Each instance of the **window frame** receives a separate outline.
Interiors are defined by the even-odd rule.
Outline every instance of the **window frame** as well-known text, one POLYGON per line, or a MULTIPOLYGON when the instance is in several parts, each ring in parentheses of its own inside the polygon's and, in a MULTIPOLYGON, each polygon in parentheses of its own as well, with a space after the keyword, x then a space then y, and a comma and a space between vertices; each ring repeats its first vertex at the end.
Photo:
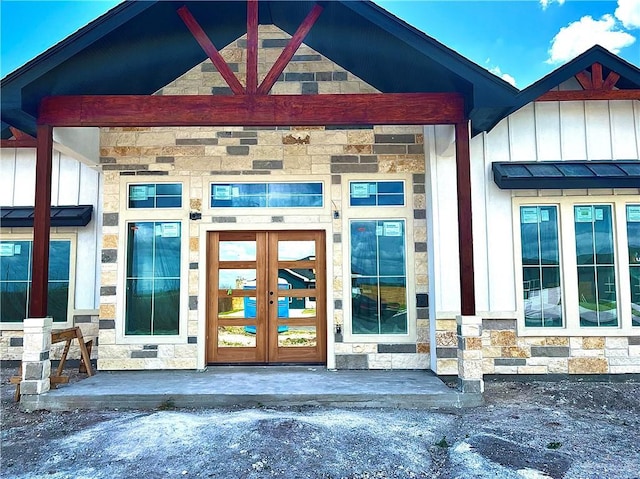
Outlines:
POLYGON ((118 235, 118 254, 116 300, 116 326, 115 331, 117 344, 182 344, 187 342, 187 334, 189 311, 189 247, 191 234, 189 221, 190 201, 190 179, 186 177, 164 176, 157 176, 148 175, 142 183, 139 178, 125 176, 121 178, 120 185, 120 216, 119 223, 117 227, 118 235), (126 318, 126 271, 128 260, 127 251, 128 228, 130 223, 137 222, 167 222, 180 223, 181 232, 180 255, 180 289, 178 331, 178 335, 127 335, 125 326, 126 318), (144 184, 149 183, 182 183, 182 208, 128 208, 128 197, 129 185, 144 184))
POLYGON ((390 206, 386 205, 365 207, 359 206, 350 206, 350 182, 362 182, 383 181, 370 174, 344 174, 342 185, 342 259, 343 299, 342 303, 343 311, 343 342, 348 343, 400 344, 405 343, 415 343, 417 339, 417 310, 415 281, 411 280, 416 276, 415 263, 414 234, 413 196, 411 174, 386 174, 384 180, 404 182, 404 206, 390 206), (351 263, 351 244, 350 225, 352 220, 389 221, 404 221, 405 227, 405 273, 407 280, 406 290, 407 298, 407 333, 401 334, 354 334, 352 327, 352 312, 351 263))
POLYGON ((639 203, 637 196, 625 195, 608 196, 592 195, 574 196, 512 197, 512 205, 514 245, 514 270, 516 298, 516 315, 518 336, 616 336, 637 335, 640 331, 640 327, 632 326, 630 305, 631 293, 629 281, 630 267, 629 263, 626 212, 626 205, 639 203), (547 206, 556 205, 558 209, 558 222, 561 292, 564 321, 564 327, 536 327, 526 326, 524 318, 523 278, 521 250, 520 206, 547 206), (576 250, 574 206, 611 205, 617 304, 618 326, 580 326, 578 280, 576 250))
POLYGON ((273 183, 309 183, 309 176, 294 175, 278 176, 270 175, 268 182, 264 177, 245 180, 246 176, 218 175, 202 176, 202 183, 203 194, 202 211, 203 216, 230 217, 246 217, 297 216, 315 216, 330 215, 333 207, 330 189, 333 187, 330 176, 320 175, 312 175, 312 182, 322 184, 322 192, 323 207, 211 207, 211 188, 213 184, 226 183, 258 184, 273 183))
MULTIPOLYGON (((69 260, 69 278, 67 312, 67 320, 53 323, 55 328, 67 328, 73 326, 73 319, 75 315, 75 286, 76 266, 77 254, 76 256, 77 240, 77 233, 73 232, 58 232, 53 228, 49 238, 53 241, 70 241, 69 260)), ((13 232, 0 234, 0 240, 5 241, 29 241, 33 242, 33 231, 26 233, 15 233, 13 232)), ((0 322, 0 331, 20 331, 24 329, 24 321, 19 322, 0 322)))

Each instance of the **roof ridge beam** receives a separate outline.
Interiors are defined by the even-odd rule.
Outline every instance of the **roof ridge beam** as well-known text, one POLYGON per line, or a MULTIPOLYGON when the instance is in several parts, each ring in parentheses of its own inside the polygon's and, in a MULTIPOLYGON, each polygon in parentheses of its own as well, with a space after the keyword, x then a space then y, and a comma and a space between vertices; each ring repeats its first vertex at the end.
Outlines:
POLYGON ((234 94, 239 95, 245 94, 245 90, 226 62, 207 35, 188 9, 185 4, 176 11, 199 44, 203 49, 231 89, 234 94))

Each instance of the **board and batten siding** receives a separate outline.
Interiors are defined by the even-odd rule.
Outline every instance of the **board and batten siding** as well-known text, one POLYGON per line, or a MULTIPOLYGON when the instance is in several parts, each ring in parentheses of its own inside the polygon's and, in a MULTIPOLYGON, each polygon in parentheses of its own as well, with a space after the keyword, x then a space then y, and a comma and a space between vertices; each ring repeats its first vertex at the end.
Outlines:
MULTIPOLYGON (((567 102, 538 102, 530 103, 503 120, 490 132, 481 134, 471 139, 471 163, 476 301, 478 314, 489 318, 514 317, 516 306, 516 289, 514 273, 514 259, 513 228, 517 227, 512 211, 512 196, 536 196, 638 194, 640 189, 610 190, 532 190, 500 190, 493 181, 492 161, 640 160, 640 101, 571 101, 567 102)), ((457 217, 457 202, 455 174, 455 149, 453 126, 428 126, 425 130, 429 216, 430 285, 431 313, 433 318, 451 318, 459 308, 457 222, 450 219, 457 217)))
MULTIPOLYGON (((76 236, 75 305, 75 310, 95 310, 99 302, 99 263, 101 216, 101 181, 99 173, 94 169, 63 153, 54 150, 52 168, 52 206, 93 205, 94 209, 92 221, 85 227, 52 228, 53 232, 73 232, 76 236)), ((0 152, 0 206, 33 206, 35 197, 35 149, 23 148, 3 148, 0 152)), ((32 228, 3 228, 0 237, 9 237, 13 234, 32 234, 32 228)))

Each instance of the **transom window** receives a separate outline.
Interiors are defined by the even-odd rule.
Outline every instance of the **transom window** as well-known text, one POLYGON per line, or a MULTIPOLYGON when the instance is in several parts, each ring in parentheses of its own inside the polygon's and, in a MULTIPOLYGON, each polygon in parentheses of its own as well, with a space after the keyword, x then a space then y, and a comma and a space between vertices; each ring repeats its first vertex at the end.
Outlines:
POLYGON ((323 182, 308 182, 304 183, 298 182, 281 183, 211 183, 211 207, 222 208, 323 208, 323 182))
POLYGON ((128 184, 128 207, 136 209, 139 208, 182 208, 182 183, 147 183, 145 184, 128 184))
POLYGON ((403 206, 405 203, 404 190, 404 181, 353 181, 349 183, 350 187, 350 206, 403 206))
MULTIPOLYGON (((32 268, 32 240, 1 240, 0 245, 0 322, 5 323, 16 323, 23 322, 28 315, 32 280, 31 276, 32 268)), ((52 317, 54 322, 66 322, 68 317, 69 299, 71 240, 51 240, 49 252, 48 289, 47 314, 52 317)))

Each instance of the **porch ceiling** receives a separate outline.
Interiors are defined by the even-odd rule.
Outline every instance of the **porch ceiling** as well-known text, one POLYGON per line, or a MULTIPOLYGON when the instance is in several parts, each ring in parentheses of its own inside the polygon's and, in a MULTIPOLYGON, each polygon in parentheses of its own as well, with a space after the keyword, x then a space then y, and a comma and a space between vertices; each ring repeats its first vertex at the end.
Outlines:
MULTIPOLYGON (((126 1, 1 80, 3 137, 8 124, 34 136, 39 105, 43 97, 61 95, 150 95, 207 58, 176 12, 185 4, 216 46, 220 49, 246 33, 247 3, 239 1, 194 1, 126 1)), ((384 93, 432 92, 437 93, 457 92, 463 94, 474 132, 491 129, 512 106, 517 89, 367 0, 320 2, 325 9, 303 42, 384 93)), ((261 0, 259 4, 259 23, 275 25, 292 35, 316 2, 310 1, 277 1, 261 0)))

